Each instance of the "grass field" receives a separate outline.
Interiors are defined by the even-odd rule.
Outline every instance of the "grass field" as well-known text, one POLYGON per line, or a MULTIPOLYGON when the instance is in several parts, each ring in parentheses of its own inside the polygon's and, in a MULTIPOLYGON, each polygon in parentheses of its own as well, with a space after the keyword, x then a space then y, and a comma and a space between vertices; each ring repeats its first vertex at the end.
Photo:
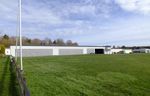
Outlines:
POLYGON ((25 75, 27 79, 28 86, 31 92, 31 96, 150 96, 150 54, 132 54, 130 55, 94 55, 72 56, 60 56, 44 57, 40 57, 24 58, 24 61, 25 75))
POLYGON ((12 74, 11 71, 9 62, 9 58, 0 57, 0 96, 19 96, 18 93, 19 95, 18 90, 18 88, 16 80, 15 74, 12 74))

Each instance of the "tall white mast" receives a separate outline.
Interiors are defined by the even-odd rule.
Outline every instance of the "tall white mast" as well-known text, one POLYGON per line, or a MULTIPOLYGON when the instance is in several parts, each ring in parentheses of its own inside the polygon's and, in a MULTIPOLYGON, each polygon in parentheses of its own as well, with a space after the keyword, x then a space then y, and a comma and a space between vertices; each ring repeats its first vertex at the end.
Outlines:
POLYGON ((21 71, 23 71, 23 67, 22 54, 22 0, 19 0, 19 28, 20 42, 20 59, 21 67, 21 71))
MULTIPOLYGON (((16 33, 16 45, 15 58, 17 63, 18 53, 18 48, 17 50, 18 46, 18 41, 19 29, 19 14, 20 12, 19 11, 20 9, 18 9, 17 14, 17 20, 16 33)), ((17 4, 19 5, 17 7, 19 8, 20 4, 19 4, 19 0, 18 0, 17 4)))

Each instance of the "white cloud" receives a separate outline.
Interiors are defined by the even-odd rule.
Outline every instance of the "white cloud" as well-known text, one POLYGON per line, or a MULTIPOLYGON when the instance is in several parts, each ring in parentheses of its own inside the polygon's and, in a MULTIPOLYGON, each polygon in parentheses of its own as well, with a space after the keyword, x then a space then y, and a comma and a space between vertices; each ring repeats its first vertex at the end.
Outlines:
POLYGON ((37 8, 31 5, 29 6, 23 6, 23 12, 22 17, 24 22, 42 24, 40 23, 49 24, 57 24, 62 23, 62 22, 61 18, 53 13, 52 11, 45 7, 39 7, 37 8))
POLYGON ((12 0, 8 2, 7 0, 0 0, 0 20, 7 20, 14 21, 18 18, 16 17, 17 15, 17 9, 16 11, 17 4, 16 0, 12 0))
POLYGON ((74 13, 89 13, 90 15, 94 14, 95 10, 96 10, 95 6, 90 5, 87 5, 83 6, 73 6, 71 10, 73 14, 74 13))
POLYGON ((111 45, 116 44, 121 45, 119 44, 131 45, 138 44, 149 45, 150 43, 150 41, 148 41, 150 37, 150 29, 149 31, 150 25, 148 21, 150 21, 150 19, 136 18, 131 18, 127 20, 119 20, 117 18, 114 22, 108 23, 104 27, 103 28, 101 24, 101 29, 98 25, 96 26, 92 26, 92 30, 86 30, 90 32, 86 34, 91 34, 89 35, 79 36, 80 37, 72 38, 76 41, 80 42, 80 44, 91 44, 96 45, 100 44, 104 45, 106 44, 111 45))
POLYGON ((123 9, 128 11, 141 13, 144 14, 150 14, 150 0, 115 0, 117 4, 119 4, 122 9, 123 7, 123 9))
MULTIPOLYGON (((61 0, 39 0, 39 2, 36 0, 23 0, 23 12, 22 16, 23 22, 23 35, 28 36, 32 38, 38 37, 39 38, 43 38, 48 37, 54 39, 58 38, 69 39, 76 41, 82 44, 103 44, 107 42, 107 44, 112 44, 110 43, 114 42, 135 41, 141 39, 146 39, 150 38, 150 19, 145 16, 134 14, 133 13, 134 17, 128 17, 128 13, 123 16, 122 14, 122 10, 117 11, 118 5, 117 7, 116 3, 123 9, 127 11, 136 12, 144 14, 150 14, 150 0, 115 0, 116 1, 115 5, 112 1, 114 0, 64 0, 62 4, 61 0), (44 1, 47 3, 42 3, 44 1), (121 17, 120 18, 115 17, 121 17)), ((18 10, 17 5, 17 0, 0 0, 0 31, 3 31, 11 35, 15 34, 9 32, 15 32, 16 30, 15 22, 11 22, 16 20, 18 10)))

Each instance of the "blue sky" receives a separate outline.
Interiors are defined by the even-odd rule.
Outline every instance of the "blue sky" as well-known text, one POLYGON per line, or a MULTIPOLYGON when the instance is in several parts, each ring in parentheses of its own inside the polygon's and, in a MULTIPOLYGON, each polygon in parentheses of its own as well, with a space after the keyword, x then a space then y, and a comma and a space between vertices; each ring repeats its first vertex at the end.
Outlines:
MULTIPOLYGON (((23 25, 22 27, 23 35, 32 38, 39 38, 43 39, 47 37, 54 39, 58 38, 62 38, 66 40, 70 39, 77 42, 82 45, 150 45, 150 0, 22 0, 22 15, 23 25)), ((18 0, 0 0, 0 30, 1 34, 8 34, 12 36, 16 34, 17 23, 18 5, 17 6, 18 0)))

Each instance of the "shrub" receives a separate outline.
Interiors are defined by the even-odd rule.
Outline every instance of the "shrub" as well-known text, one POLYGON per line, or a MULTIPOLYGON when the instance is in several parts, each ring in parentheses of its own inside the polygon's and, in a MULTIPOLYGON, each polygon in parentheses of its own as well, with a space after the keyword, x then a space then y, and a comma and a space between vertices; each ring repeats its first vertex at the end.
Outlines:
POLYGON ((0 52, 1 56, 3 54, 5 54, 5 46, 4 45, 0 45, 0 52))

